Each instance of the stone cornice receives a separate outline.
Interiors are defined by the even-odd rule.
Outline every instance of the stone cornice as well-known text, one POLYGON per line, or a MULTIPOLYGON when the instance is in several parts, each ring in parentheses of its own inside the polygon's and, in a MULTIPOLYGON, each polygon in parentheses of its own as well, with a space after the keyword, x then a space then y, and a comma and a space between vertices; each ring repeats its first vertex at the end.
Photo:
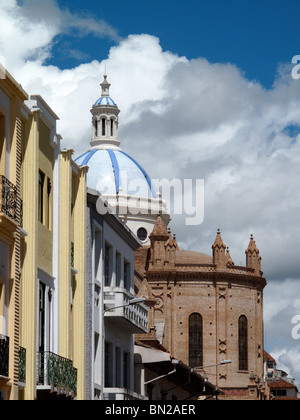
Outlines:
POLYGON ((256 275, 248 273, 242 274, 229 271, 225 271, 220 272, 216 271, 195 271, 191 269, 191 271, 185 271, 175 270, 171 271, 167 270, 152 269, 146 272, 149 283, 154 283, 161 280, 179 282, 195 281, 196 280, 223 282, 234 284, 241 286, 247 286, 263 288, 267 285, 266 279, 261 276, 256 275))

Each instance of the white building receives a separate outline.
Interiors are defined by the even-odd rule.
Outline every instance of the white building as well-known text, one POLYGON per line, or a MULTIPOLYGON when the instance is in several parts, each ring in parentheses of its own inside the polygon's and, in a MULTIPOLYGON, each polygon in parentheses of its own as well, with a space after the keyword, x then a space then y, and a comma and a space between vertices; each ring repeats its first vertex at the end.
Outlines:
POLYGON ((134 298, 134 251, 141 246, 140 241, 120 219, 110 211, 105 215, 101 215, 97 210, 97 204, 99 200, 104 204, 98 192, 88 189, 87 212, 87 286, 86 348, 87 378, 86 399, 100 400, 107 399, 111 400, 144 399, 141 395, 134 393, 134 334, 148 333, 148 307, 142 303, 128 305, 134 298))

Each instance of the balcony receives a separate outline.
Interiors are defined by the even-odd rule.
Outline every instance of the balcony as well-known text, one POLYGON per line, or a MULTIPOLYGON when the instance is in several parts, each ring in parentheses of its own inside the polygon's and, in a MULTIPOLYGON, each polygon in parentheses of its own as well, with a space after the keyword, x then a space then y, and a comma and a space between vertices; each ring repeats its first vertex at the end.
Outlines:
POLYGON ((5 224, 8 230, 13 231, 15 230, 17 223, 19 223, 19 211, 18 207, 19 200, 17 187, 13 184, 4 176, 0 174, 0 217, 1 223, 5 224))
POLYGON ((127 306, 133 297, 133 295, 124 289, 116 288, 114 289, 106 287, 104 290, 105 319, 108 319, 113 322, 117 322, 119 328, 122 328, 128 332, 134 334, 148 333, 148 307, 143 303, 127 306), (113 308, 110 312, 109 308, 113 308))
POLYGON ((3 336, 5 335, 0 335, 0 377, 3 377, 8 378, 9 374, 9 337, 3 336))
POLYGON ((57 394, 63 395, 67 397, 71 396, 73 399, 76 395, 77 391, 77 370, 73 366, 73 362, 69 360, 51 352, 39 352, 37 360, 37 383, 39 391, 47 391, 52 393, 57 392, 57 394))

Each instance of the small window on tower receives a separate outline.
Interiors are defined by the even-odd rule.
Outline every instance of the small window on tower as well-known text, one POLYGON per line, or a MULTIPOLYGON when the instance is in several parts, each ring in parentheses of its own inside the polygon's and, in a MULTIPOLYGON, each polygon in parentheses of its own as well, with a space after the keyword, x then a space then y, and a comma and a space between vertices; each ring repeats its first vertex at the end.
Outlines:
POLYGON ((114 122, 112 118, 111 121, 111 138, 114 134, 114 122))
POLYGON ((105 136, 105 132, 106 132, 105 128, 106 122, 104 118, 102 120, 102 136, 105 136))
POLYGON ((44 223, 44 190, 45 178, 45 174, 41 171, 39 171, 39 180, 38 199, 39 204, 38 211, 38 218, 41 223, 44 223))

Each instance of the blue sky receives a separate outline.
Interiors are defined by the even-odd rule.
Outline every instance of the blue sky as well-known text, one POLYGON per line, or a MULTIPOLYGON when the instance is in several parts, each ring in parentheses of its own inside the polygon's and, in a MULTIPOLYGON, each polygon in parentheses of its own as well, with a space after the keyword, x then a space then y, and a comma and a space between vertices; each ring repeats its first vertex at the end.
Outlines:
MULTIPOLYGON (((134 34, 147 33, 158 37, 163 49, 190 58, 206 57, 210 62, 234 63, 245 73, 247 78, 257 80, 267 87, 272 87, 278 64, 284 62, 290 62, 293 56, 300 53, 300 26, 299 22, 300 10, 300 2, 296 0, 252 0, 248 1, 238 0, 189 0, 185 1, 163 0, 116 0, 112 3, 107 1, 57 0, 61 8, 67 8, 71 11, 80 14, 92 15, 95 19, 103 19, 115 28, 121 38, 134 34)), ((90 35, 83 38, 65 35, 53 50, 54 56, 50 62, 63 68, 69 68, 78 64, 78 60, 65 54, 63 46, 72 43, 72 48, 80 52, 78 58, 88 61, 105 56, 114 42, 108 39, 100 39, 90 35)))

